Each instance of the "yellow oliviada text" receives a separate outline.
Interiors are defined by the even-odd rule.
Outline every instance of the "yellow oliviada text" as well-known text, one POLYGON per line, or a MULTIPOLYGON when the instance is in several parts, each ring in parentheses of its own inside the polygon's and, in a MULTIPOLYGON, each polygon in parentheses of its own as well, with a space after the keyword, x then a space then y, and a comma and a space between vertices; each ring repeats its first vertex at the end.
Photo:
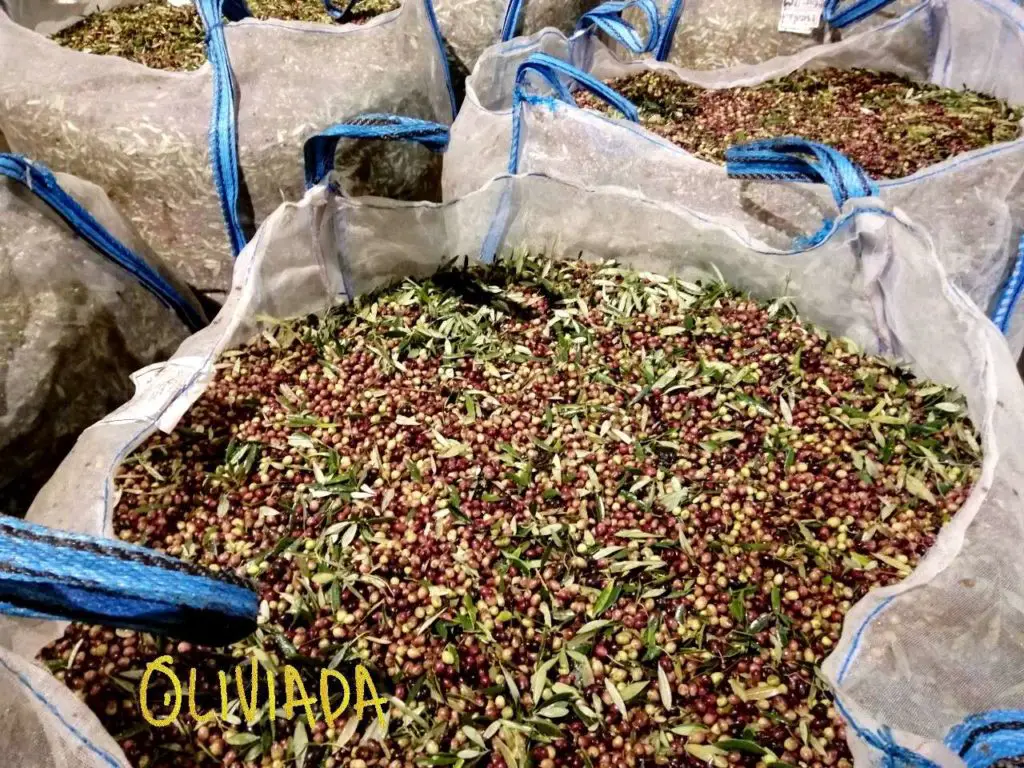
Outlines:
MULTIPOLYGON (((326 668, 321 670, 319 683, 320 705, 329 728, 349 706, 351 689, 355 689, 354 714, 360 719, 365 708, 374 707, 381 727, 387 727, 382 705, 387 704, 387 699, 379 697, 368 671, 361 665, 355 666, 353 687, 338 670, 326 668), (335 708, 331 704, 331 682, 340 686, 341 701, 335 708)), ((174 660, 167 654, 149 663, 141 679, 139 695, 141 712, 146 722, 155 727, 165 727, 175 722, 181 712, 183 701, 183 690, 181 682, 170 665, 174 660), (173 706, 171 691, 164 694, 164 704, 171 707, 170 714, 161 718, 156 717, 149 706, 148 689, 152 676, 158 673, 169 679, 173 692, 173 706)), ((283 666, 284 698, 282 709, 285 717, 291 719, 299 708, 303 709, 311 729, 316 723, 313 707, 317 702, 317 697, 308 695, 299 673, 293 666, 283 666)), ((250 683, 248 697, 246 694, 241 663, 235 667, 235 680, 241 712, 248 726, 254 723, 261 708, 258 702, 260 691, 258 670, 259 665, 253 660, 250 665, 250 683)), ((191 668, 188 675, 187 703, 189 715, 200 725, 217 716, 214 711, 199 713, 195 705, 196 669, 191 668)), ((268 711, 271 719, 277 718, 277 706, 275 677, 268 668, 266 676, 268 711)), ((221 718, 228 719, 228 676, 222 671, 218 671, 221 702, 221 718)))

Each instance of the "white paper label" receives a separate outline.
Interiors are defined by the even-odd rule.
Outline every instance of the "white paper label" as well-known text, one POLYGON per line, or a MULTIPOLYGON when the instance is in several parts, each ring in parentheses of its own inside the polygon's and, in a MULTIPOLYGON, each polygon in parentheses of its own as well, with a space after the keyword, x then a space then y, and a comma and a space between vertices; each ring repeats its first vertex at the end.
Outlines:
POLYGON ((825 0, 783 0, 778 29, 779 31, 806 35, 812 34, 819 27, 825 0))

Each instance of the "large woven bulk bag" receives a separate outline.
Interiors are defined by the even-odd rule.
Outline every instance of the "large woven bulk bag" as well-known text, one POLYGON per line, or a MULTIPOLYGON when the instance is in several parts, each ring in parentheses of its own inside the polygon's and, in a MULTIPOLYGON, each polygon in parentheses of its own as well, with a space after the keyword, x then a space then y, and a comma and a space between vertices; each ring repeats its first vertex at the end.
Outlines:
POLYGON ((203 312, 182 282, 146 249, 139 237, 94 184, 63 174, 56 175, 17 156, 0 155, 0 438, 0 499, 0 512, 23 515, 34 496, 83 429, 130 398, 133 388, 130 376, 138 368, 166 359, 189 333, 205 324, 203 312))
MULTIPOLYGON (((152 69, 112 56, 96 56, 64 48, 0 15, 0 129, 12 149, 99 184, 160 256, 180 270, 189 283, 204 291, 224 291, 229 284, 232 259, 262 219, 284 200, 300 198, 303 190, 302 153, 304 141, 332 124, 349 121, 364 113, 395 113, 450 125, 454 107, 445 58, 430 0, 405 0, 401 8, 362 24, 329 25, 244 18, 238 2, 223 3, 236 20, 222 24, 222 0, 201 0, 196 4, 206 26, 208 63, 194 72, 172 72, 152 69)), ((400 197, 417 193, 439 173, 436 160, 395 162, 397 147, 362 143, 341 146, 339 166, 361 181, 352 191, 400 197), (410 169, 403 178, 374 170, 380 165, 410 169)))
POLYGON ((843 4, 841 0, 812 0, 808 3, 789 0, 749 0, 739 3, 728 0, 675 0, 664 9, 666 28, 659 42, 657 58, 685 69, 708 70, 762 63, 776 56, 790 55, 819 44, 833 43, 856 34, 885 26, 907 11, 921 4, 921 0, 864 0, 843 4))
MULTIPOLYGON (((588 185, 619 184, 655 199, 681 203, 706 212, 731 216, 756 237, 779 247, 816 231, 832 203, 821 188, 789 187, 729 179, 726 167, 699 159, 626 119, 616 119, 576 108, 568 89, 584 87, 629 110, 601 81, 651 69, 709 89, 753 85, 803 69, 866 67, 952 88, 968 87, 1024 105, 1024 80, 1012 73, 1024 70, 1024 11, 1006 0, 931 0, 885 28, 745 69, 698 73, 650 60, 623 62, 586 30, 569 38, 550 31, 488 50, 469 82, 466 102, 453 129, 442 182, 446 199, 458 198, 490 176, 511 167, 522 172, 541 172, 588 185), (527 63, 538 52, 563 62, 527 63)), ((904 178, 877 181, 881 197, 930 231, 952 279, 1007 331, 1015 354, 1024 349, 1024 310, 1016 305, 1021 289, 1019 243, 1024 231, 1024 140, 1020 139, 961 154, 904 178)))
MULTIPOLYGON (((1016 553, 1024 528, 1024 464, 1016 449, 1024 424, 1024 389, 1000 333, 962 292, 950 284, 928 233, 876 197, 839 197, 841 212, 817 245, 802 252, 779 251, 748 237, 739 223, 611 187, 587 188, 538 174, 497 177, 466 196, 441 205, 344 197, 331 185, 314 187, 300 203, 284 205, 267 220, 239 259, 227 304, 211 325, 185 342, 171 361, 152 372, 128 405, 91 427, 33 505, 31 521, 93 535, 111 535, 112 479, 120 460, 158 429, 170 431, 209 383, 218 354, 259 334, 263 317, 293 317, 319 311, 403 277, 430 275, 454 255, 487 261, 506 249, 527 248, 558 258, 617 259, 629 267, 696 280, 715 276, 758 297, 775 297, 782 289, 801 315, 873 352, 909 364, 915 373, 955 386, 966 395, 969 413, 981 436, 984 458, 979 482, 912 575, 899 585, 869 592, 849 613, 841 640, 824 666, 859 766, 915 765, 921 768, 980 766, 1024 752, 1012 712, 1024 681, 1022 590, 1024 566, 1016 553)), ((35 731, 58 734, 46 740, 54 762, 39 761, 39 742, 10 741, 7 751, 24 766, 62 764, 67 722, 75 722, 83 739, 111 747, 79 704, 65 698, 29 715, 41 721, 35 731)), ((38 620, 30 625, 1 622, 18 654, 31 656, 61 629, 38 620)), ((83 765, 119 765, 105 754, 93 754, 83 765)), ((824 179, 834 187, 840 180, 822 167, 824 179)))

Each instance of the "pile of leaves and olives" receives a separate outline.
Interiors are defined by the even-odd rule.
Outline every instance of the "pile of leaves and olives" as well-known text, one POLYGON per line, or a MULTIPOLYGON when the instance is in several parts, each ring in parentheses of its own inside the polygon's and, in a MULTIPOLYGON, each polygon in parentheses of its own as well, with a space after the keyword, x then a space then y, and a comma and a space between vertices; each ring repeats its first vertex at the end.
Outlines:
MULTIPOLYGON (((103 55, 115 55, 152 68, 179 71, 198 69, 206 60, 204 27, 194 5, 175 6, 164 0, 151 0, 144 4, 95 13, 55 35, 54 40, 64 46, 80 51, 103 55)), ((334 25, 334 19, 327 13, 323 0, 247 0, 247 5, 255 18, 292 20, 334 25)), ((356 0, 348 11, 346 21, 360 23, 400 7, 400 0, 356 0)))
MULTIPOLYGON (((896 75, 860 69, 802 70, 756 86, 711 90, 692 85, 661 71, 647 71, 608 82, 638 106, 642 124, 649 130, 703 159, 724 164, 726 149, 738 143, 793 135, 827 144, 846 154, 876 179, 900 178, 967 151, 1020 138, 1024 109, 982 94, 919 83, 896 75)), ((606 112, 610 108, 588 92, 580 91, 577 96, 578 105, 606 112)))
POLYGON ((573 768, 644 766, 850 767, 846 729, 819 668, 838 640, 845 615, 869 590, 904 579, 963 503, 980 471, 980 449, 961 397, 798 319, 789 300, 759 301, 714 281, 697 284, 602 263, 558 261, 517 251, 487 269, 446 268, 429 280, 404 282, 322 316, 269 324, 259 338, 220 357, 215 380, 171 434, 154 434, 120 467, 114 526, 120 538, 254 581, 262 599, 257 633, 230 648, 203 648, 141 633, 77 625, 41 653, 53 672, 88 703, 137 766, 573 768), (174 727, 151 728, 139 716, 139 682, 148 661, 171 653, 177 669, 197 668, 196 707, 220 712, 217 671, 233 682, 236 665, 297 666, 314 698, 321 669, 365 665, 388 700, 386 734, 369 709, 360 721, 350 709, 333 722, 282 717, 280 685, 276 719, 264 704, 248 719, 233 684, 227 685, 226 716, 198 725, 183 713, 174 727))

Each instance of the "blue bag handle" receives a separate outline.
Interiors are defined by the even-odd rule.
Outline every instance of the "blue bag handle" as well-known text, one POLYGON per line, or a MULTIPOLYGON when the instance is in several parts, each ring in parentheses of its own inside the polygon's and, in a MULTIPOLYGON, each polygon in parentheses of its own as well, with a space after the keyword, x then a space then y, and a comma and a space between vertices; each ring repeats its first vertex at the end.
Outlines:
MULTIPOLYGON (((822 18, 831 28, 840 29, 861 20, 895 1, 893 0, 858 0, 845 8, 839 8, 845 0, 826 0, 822 18)), ((674 36, 685 5, 685 0, 673 0, 662 22, 662 32, 655 56, 656 60, 662 61, 666 60, 671 50, 674 36)))
MULTIPOLYGON (((726 152, 727 172, 730 178, 776 181, 797 181, 828 184, 837 206, 841 209, 849 199, 878 196, 878 185, 858 166, 832 147, 796 137, 781 138, 755 141, 729 148, 726 152)), ((809 238, 798 240, 800 247, 810 247, 824 241, 833 223, 826 219, 822 228, 809 238)))
POLYGON ((514 37, 518 28, 524 0, 508 0, 502 25, 501 37, 501 41, 505 42, 514 37))
POLYGON ((1016 258, 1013 268, 1001 292, 991 317, 993 322, 1004 335, 1008 334, 1014 312, 1024 290, 1024 235, 1020 241, 1016 258))
POLYGON ((223 0, 222 5, 222 14, 231 21, 239 21, 245 18, 249 18, 253 16, 252 12, 248 7, 246 0, 223 0))
POLYGON ((73 534, 3 516, 0 520, 0 612, 11 615, 38 618, 71 620, 158 633, 202 644, 223 646, 246 637, 255 630, 260 597, 234 575, 214 575, 197 566, 156 551, 110 539, 73 534))
POLYGON ((333 20, 342 24, 347 17, 356 1, 357 0, 347 0, 341 9, 333 3, 332 0, 323 0, 323 4, 326 12, 333 20))
POLYGON ((635 105, 619 93, 591 75, 558 58, 542 53, 534 53, 518 66, 513 93, 513 103, 512 107, 513 125, 508 172, 515 175, 518 171, 521 130, 521 114, 523 102, 544 103, 550 101, 551 97, 536 97, 525 93, 525 80, 531 72, 540 75, 555 91, 559 99, 570 104, 575 104, 571 94, 563 81, 563 77, 571 80, 618 110, 630 121, 639 123, 639 114, 635 105))
POLYGON ((252 222, 244 222, 240 209, 241 182, 238 150, 237 103, 237 86, 230 63, 222 20, 223 14, 235 22, 249 15, 245 0, 194 0, 206 32, 206 50, 213 74, 213 100, 209 134, 209 145, 214 179, 233 254, 237 257, 253 233, 252 222))
POLYGON ((857 0, 843 9, 839 7, 845 0, 826 0, 823 15, 825 22, 832 28, 840 29, 861 20, 895 1, 893 0, 857 0))
POLYGON ((346 23, 351 11, 357 0, 346 0, 341 7, 337 5, 331 0, 322 0, 326 12, 336 23, 346 23))
POLYGON ((197 331, 206 325, 205 319, 197 309, 143 259, 126 246, 104 227, 83 207, 61 188, 52 172, 44 166, 33 164, 21 155, 0 153, 0 174, 24 185, 66 222, 73 232, 80 236, 102 255, 129 273, 164 305, 173 310, 191 331, 197 331))
POLYGON ((609 0, 582 15, 575 26, 577 31, 593 25, 631 52, 637 55, 653 51, 658 44, 661 36, 661 22, 659 16, 659 10, 654 0, 609 0), (646 40, 642 40, 634 26, 622 18, 622 14, 629 8, 636 8, 643 12, 647 21, 648 30, 646 40))
POLYGON ((944 740, 945 745, 961 757, 968 768, 982 768, 993 765, 999 761, 1024 756, 1024 709, 999 709, 971 715, 950 730, 944 740))
POLYGON ((672 47, 674 35, 681 17, 685 4, 685 0, 672 0, 668 10, 661 24, 662 28, 661 35, 655 54, 656 60, 663 61, 667 59, 672 47))
POLYGON ((304 144, 305 180, 307 190, 321 182, 333 169, 337 144, 342 138, 402 141, 414 141, 435 152, 443 152, 447 147, 449 139, 449 126, 424 120, 388 114, 368 113, 360 115, 348 122, 334 125, 307 139, 304 144))

